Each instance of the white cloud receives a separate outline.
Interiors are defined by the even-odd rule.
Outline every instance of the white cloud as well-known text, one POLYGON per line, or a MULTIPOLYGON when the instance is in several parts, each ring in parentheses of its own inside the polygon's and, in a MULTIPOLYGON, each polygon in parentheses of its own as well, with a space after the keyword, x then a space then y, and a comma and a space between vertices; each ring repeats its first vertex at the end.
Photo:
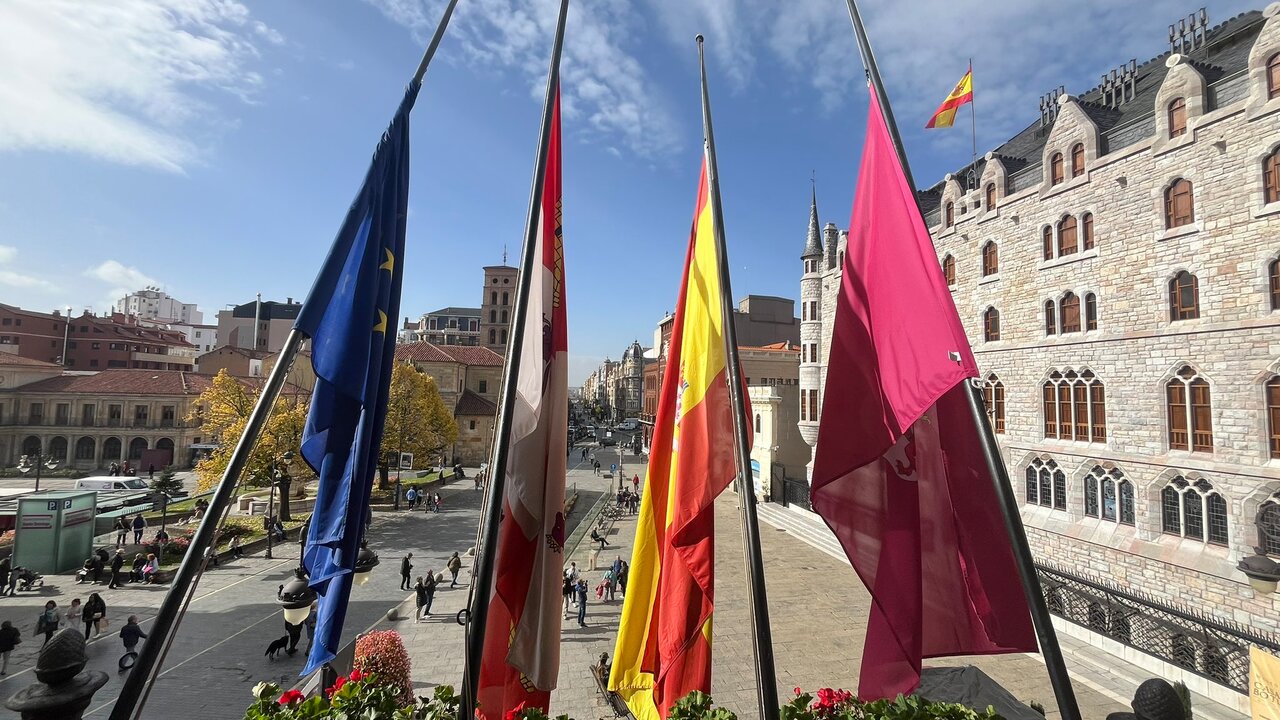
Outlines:
MULTIPOLYGON (((640 157, 662 155, 679 147, 678 131, 664 98, 634 54, 635 36, 643 24, 625 0, 599 0, 571 5, 566 34, 572 41, 566 42, 562 62, 562 105, 566 119, 580 119, 587 139, 610 145, 618 142, 640 157)), ((540 101, 543 95, 550 47, 558 10, 558 3, 532 0, 476 0, 460 4, 448 30, 452 40, 460 43, 471 65, 485 67, 501 72, 515 72, 527 82, 530 94, 540 101)), ((424 41, 434 30, 444 9, 442 0, 367 0, 392 20, 413 30, 415 37, 424 41)))
POLYGON ((107 283, 125 288, 126 293, 138 290, 148 286, 160 286, 160 282, 147 276, 135 267, 126 266, 115 260, 107 260, 97 266, 84 271, 84 275, 100 280, 107 283))
MULTIPOLYGON (((54 284, 43 279, 5 267, 0 267, 0 284, 11 287, 29 291, 37 291, 52 292, 58 289, 54 284)), ((9 264, 16 260, 18 253, 17 247, 0 245, 0 265, 9 264)))
POLYGON ((236 0, 114 0, 110 2, 77 2, 73 0, 8 0, 0 5, 0 106, 0 152, 31 149, 85 154, 109 161, 179 172, 198 157, 198 147, 187 136, 210 111, 206 103, 196 98, 196 91, 218 90, 250 102, 263 82, 259 74, 248 67, 259 55, 251 39, 257 36, 270 43, 283 42, 283 36, 260 22, 250 22, 248 9, 236 0))
POLYGON ((10 246, 0 245, 0 264, 13 261, 17 254, 17 248, 10 246))

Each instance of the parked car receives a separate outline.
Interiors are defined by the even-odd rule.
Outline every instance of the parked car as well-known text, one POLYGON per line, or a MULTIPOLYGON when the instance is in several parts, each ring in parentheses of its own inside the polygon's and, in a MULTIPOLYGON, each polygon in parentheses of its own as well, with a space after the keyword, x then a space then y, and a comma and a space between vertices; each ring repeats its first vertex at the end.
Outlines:
POLYGON ((76 480, 75 490, 89 490, 102 492, 113 491, 146 490, 150 487, 145 480, 126 477, 92 477, 76 480))

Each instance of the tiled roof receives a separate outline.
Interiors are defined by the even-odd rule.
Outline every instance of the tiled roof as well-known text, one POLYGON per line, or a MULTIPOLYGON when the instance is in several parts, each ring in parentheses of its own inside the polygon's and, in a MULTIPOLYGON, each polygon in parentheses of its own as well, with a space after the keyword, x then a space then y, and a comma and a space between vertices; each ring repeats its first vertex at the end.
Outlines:
POLYGON ((213 356, 224 352, 229 352, 247 357, 251 359, 260 359, 276 354, 272 351, 257 350, 235 346, 226 345, 217 347, 197 357, 197 362, 200 358, 213 356))
POLYGON ((421 362, 441 362, 446 363, 454 361, 452 357, 442 352, 438 346, 428 342, 417 342, 413 343, 398 344, 395 350, 395 360, 402 362, 406 361, 421 362))
POLYGON ((88 375, 64 375, 31 383, 14 390, 25 393, 65 393, 116 395, 196 396, 207 388, 213 376, 181 371, 129 369, 110 369, 88 375))
POLYGON ((469 390, 465 390, 456 404, 455 415, 462 416, 491 416, 496 415, 497 407, 495 403, 469 390))
POLYGON ((788 352, 799 352, 799 346, 785 341, 759 346, 738 346, 742 349, 767 351, 788 352))
POLYGON ((504 361, 503 357, 488 348, 477 346, 464 346, 438 345, 424 341, 397 345, 395 357, 400 361, 410 360, 416 362, 453 362, 470 366, 479 366, 500 367, 504 361))
POLYGON ((57 369, 61 368, 58 364, 24 357, 15 354, 0 352, 0 366, 18 366, 48 369, 57 369))

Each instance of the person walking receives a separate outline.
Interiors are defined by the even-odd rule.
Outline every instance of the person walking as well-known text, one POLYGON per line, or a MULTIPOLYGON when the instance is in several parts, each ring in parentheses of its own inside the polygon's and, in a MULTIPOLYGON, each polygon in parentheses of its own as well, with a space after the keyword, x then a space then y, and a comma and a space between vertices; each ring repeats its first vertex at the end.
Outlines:
POLYGON ((133 538, 133 544, 137 545, 141 544, 144 531, 147 526, 146 520, 140 512, 132 522, 133 538))
POLYGON ((74 598, 71 602, 65 614, 65 617, 69 627, 74 627, 78 628, 82 619, 82 604, 80 598, 74 598))
POLYGON ((427 593, 426 584, 423 577, 419 576, 413 589, 415 593, 416 605, 415 622, 420 623, 423 619, 423 609, 427 604, 427 593))
POLYGON ((114 528, 116 531, 116 547, 121 548, 125 545, 131 525, 127 514, 117 519, 114 528))
POLYGON ((229 549, 234 559, 240 559, 244 556, 240 546, 240 537, 237 535, 232 537, 228 550, 229 549))
POLYGON ((614 601, 615 597, 615 591, 616 575, 612 568, 606 570, 603 576, 604 588, 604 599, 610 602, 614 601))
POLYGON ((638 474, 633 474, 632 483, 634 492, 639 493, 639 484, 640 480, 639 479, 638 474))
POLYGON ((90 639, 90 629, 94 631, 94 636, 100 635, 102 626, 105 622, 106 616, 106 605, 98 593, 91 593, 88 598, 83 608, 82 615, 86 640, 90 639))
POLYGON ((447 567, 451 574, 451 588, 458 586, 457 578, 462 566, 462 563, 459 556, 459 553, 455 551, 447 562, 447 567))
POLYGON ((434 494, 434 512, 439 513, 441 509, 442 505, 442 497, 438 492, 434 494))
POLYGON ((578 625, 581 627, 586 627, 585 621, 588 590, 588 582, 584 579, 579 579, 575 589, 578 609, 577 618, 578 625))
POLYGON ((148 479, 154 479, 155 468, 154 464, 149 464, 148 469, 148 479))
POLYGON ((415 508, 418 497, 417 491, 414 487, 410 487, 406 492, 407 510, 411 511, 415 508))
POLYGON ((9 557, 5 557, 0 562, 0 596, 11 595, 9 582, 12 573, 11 566, 11 561, 9 557))
POLYGON ((40 614, 37 621, 36 634, 44 633, 45 637, 43 645, 47 643, 58 629, 61 619, 61 615, 57 608, 57 602, 50 600, 45 604, 44 609, 40 614))
POLYGON ((118 548, 115 555, 112 559, 110 564, 111 572, 108 589, 117 589, 120 585, 120 575, 124 562, 124 553, 123 549, 118 548))
POLYGON ((21 643, 21 635, 19 630, 12 625, 11 621, 6 620, 0 623, 0 676, 6 675, 11 652, 21 643))
POLYGON ((629 572, 629 565, 626 561, 622 561, 621 566, 617 574, 619 591, 625 599, 629 572))
POLYGON ((423 588, 423 592, 425 595, 425 599, 420 617, 429 617, 431 614, 431 609, 437 588, 437 581, 433 571, 428 570, 425 577, 425 582, 423 588))
POLYGON ((562 585, 562 592, 564 604, 563 613, 563 619, 568 619, 570 607, 573 603, 575 591, 574 584, 567 570, 563 572, 562 585))
POLYGON ((407 553, 402 560, 400 571, 402 579, 400 587, 401 590, 410 590, 410 574, 413 567, 411 561, 412 557, 412 553, 407 553))
POLYGON ((136 647, 140 639, 144 639, 148 637, 138 624, 138 619, 136 615, 129 615, 126 624, 120 631, 120 637, 124 646, 126 654, 132 654, 136 653, 136 647))

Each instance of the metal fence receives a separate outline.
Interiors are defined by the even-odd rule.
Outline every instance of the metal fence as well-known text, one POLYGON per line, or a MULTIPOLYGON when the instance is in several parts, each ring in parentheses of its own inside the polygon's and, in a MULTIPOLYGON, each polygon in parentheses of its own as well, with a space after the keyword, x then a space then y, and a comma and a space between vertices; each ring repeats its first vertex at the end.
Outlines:
POLYGON ((811 510, 809 485, 806 481, 787 478, 782 478, 782 503, 787 506, 794 505, 801 507, 807 510, 811 510))
POLYGON ((1173 606, 1150 596, 1096 580, 1087 579, 1048 564, 1037 563, 1038 577, 1050 612, 1125 645, 1176 665, 1243 694, 1248 694, 1249 648, 1254 645, 1273 653, 1280 652, 1280 638, 1225 619, 1219 619, 1192 608, 1173 606))

